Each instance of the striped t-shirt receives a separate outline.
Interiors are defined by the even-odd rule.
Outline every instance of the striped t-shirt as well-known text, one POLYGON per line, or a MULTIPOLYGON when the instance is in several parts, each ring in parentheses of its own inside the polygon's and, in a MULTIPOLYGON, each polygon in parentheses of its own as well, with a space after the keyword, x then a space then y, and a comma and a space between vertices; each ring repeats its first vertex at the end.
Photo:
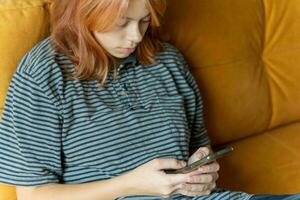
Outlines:
MULTIPOLYGON (((110 71, 104 88, 100 88, 97 80, 82 81, 68 79, 69 75, 75 71, 75 67, 66 56, 55 51, 48 37, 27 53, 20 63, 11 81, 8 91, 0 128, 0 183, 24 186, 32 186, 53 183, 69 184, 84 183, 108 179, 122 174, 156 158, 175 158, 181 160, 188 160, 190 154, 200 147, 209 145, 209 140, 207 136, 203 121, 203 106, 198 87, 181 54, 170 44, 165 43, 163 52, 158 53, 155 57, 156 63, 148 66, 144 66, 138 63, 134 54, 130 55, 126 60, 119 65, 116 79, 113 78, 113 70, 110 71)), ((246 200, 251 196, 245 193, 226 191, 212 194, 205 197, 189 197, 181 195, 174 195, 171 199, 199 199, 246 200)), ((124 197, 124 199, 162 199, 159 197, 124 197)))

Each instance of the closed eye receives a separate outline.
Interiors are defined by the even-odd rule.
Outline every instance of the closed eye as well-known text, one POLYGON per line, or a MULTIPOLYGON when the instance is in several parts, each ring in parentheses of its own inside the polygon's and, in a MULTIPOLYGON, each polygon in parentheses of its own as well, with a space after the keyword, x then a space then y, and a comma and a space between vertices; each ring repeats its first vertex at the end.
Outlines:
MULTIPOLYGON (((117 25, 119 27, 126 27, 128 25, 129 21, 130 21, 134 20, 130 18, 124 18, 118 22, 117 25)), ((142 18, 140 22, 138 23, 148 23, 152 20, 151 19, 150 15, 145 16, 147 17, 142 18)))
POLYGON ((128 23, 128 21, 127 21, 123 23, 117 24, 117 26, 122 27, 126 27, 128 23))

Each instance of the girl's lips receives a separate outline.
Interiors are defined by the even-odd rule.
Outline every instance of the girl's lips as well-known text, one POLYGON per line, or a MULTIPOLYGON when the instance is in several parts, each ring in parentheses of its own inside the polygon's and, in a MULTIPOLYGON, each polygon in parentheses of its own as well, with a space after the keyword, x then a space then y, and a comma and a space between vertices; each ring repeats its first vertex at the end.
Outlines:
POLYGON ((126 53, 130 53, 134 52, 135 48, 122 48, 122 50, 126 53))

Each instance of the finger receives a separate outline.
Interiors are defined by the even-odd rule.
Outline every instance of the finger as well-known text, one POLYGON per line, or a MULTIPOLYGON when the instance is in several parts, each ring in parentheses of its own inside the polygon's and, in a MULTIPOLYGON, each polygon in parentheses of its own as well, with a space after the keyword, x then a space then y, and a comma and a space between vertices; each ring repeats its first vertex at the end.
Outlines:
POLYGON ((209 148, 205 147, 200 147, 196 152, 192 154, 188 160, 188 164, 190 164, 197 161, 198 160, 199 160, 209 154, 210 150, 209 148))
POLYGON ((195 170, 186 174, 190 177, 197 175, 199 175, 203 174, 203 173, 197 170, 195 170))
POLYGON ((216 173, 219 171, 220 167, 218 163, 216 162, 214 162, 214 163, 203 166, 191 172, 187 173, 190 176, 198 175, 201 174, 216 173))
POLYGON ((170 196, 174 194, 180 194, 176 192, 181 189, 183 184, 185 183, 181 183, 179 184, 174 185, 171 187, 171 191, 173 191, 167 196, 170 196))
POLYGON ((203 157, 209 154, 210 153, 210 149, 207 147, 201 147, 195 152, 198 156, 202 156, 203 157))
POLYGON ((185 166, 186 164, 186 162, 175 159, 155 159, 151 161, 151 163, 155 169, 161 170, 164 169, 179 169, 185 166))
POLYGON ((188 164, 191 164, 195 162, 200 159, 196 154, 195 152, 188 160, 188 164))
POLYGON ((216 184, 215 183, 211 183, 209 184, 183 184, 181 188, 179 188, 186 191, 195 192, 201 192, 210 190, 210 191, 214 189, 216 186, 216 184))
POLYGON ((169 180, 170 185, 174 186, 183 184, 187 182, 188 182, 188 181, 190 177, 186 174, 167 174, 168 182, 169 180))
POLYGON ((215 182, 218 178, 219 177, 218 173, 212 173, 210 174, 203 174, 192 176, 189 177, 187 183, 197 183, 202 184, 215 182))
POLYGON ((219 171, 220 167, 220 166, 215 160, 213 163, 205 165, 197 169, 198 172, 205 173, 210 173, 219 171))

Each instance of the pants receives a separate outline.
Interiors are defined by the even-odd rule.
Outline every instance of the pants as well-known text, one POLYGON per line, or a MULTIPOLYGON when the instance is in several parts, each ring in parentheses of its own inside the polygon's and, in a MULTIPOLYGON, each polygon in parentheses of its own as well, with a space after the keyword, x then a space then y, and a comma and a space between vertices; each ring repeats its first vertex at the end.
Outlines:
POLYGON ((254 196, 249 199, 251 200, 300 200, 300 194, 296 194, 294 195, 254 195, 254 196))

